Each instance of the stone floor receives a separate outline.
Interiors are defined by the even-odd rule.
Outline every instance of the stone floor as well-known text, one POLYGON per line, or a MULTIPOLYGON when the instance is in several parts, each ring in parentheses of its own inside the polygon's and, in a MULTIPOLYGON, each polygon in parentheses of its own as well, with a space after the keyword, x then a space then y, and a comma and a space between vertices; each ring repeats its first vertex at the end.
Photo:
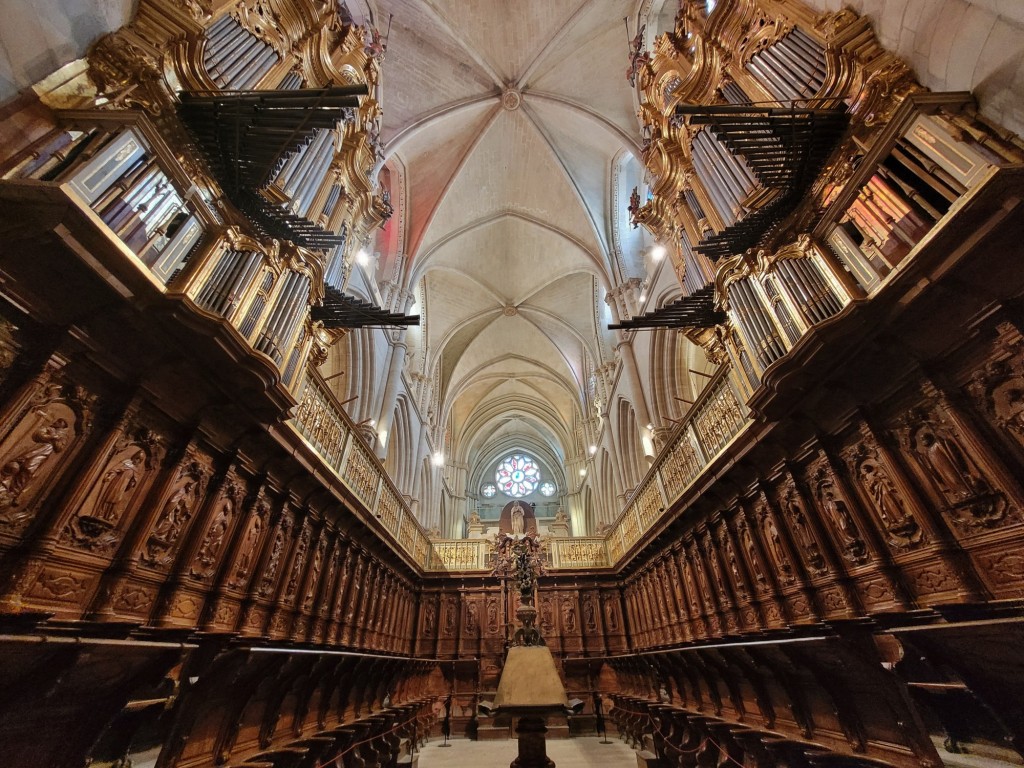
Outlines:
MULTIPOLYGON (((419 768, 507 768, 517 754, 517 742, 513 740, 503 741, 474 741, 459 739, 451 742, 451 748, 440 748, 441 740, 433 739, 419 753, 419 768)), ((556 763, 556 768, 633 768, 637 765, 635 752, 615 737, 610 744, 602 744, 597 736, 582 736, 568 739, 552 740, 547 741, 547 756, 556 763)))

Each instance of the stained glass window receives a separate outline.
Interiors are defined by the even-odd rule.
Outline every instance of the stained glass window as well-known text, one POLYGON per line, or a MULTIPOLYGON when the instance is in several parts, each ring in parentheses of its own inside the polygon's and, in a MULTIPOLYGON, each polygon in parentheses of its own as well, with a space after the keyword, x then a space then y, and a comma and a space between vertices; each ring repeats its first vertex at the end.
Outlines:
POLYGON ((490 498, 494 496, 496 492, 496 488, 494 484, 489 483, 482 486, 481 490, 481 494, 486 498, 490 498))
POLYGON ((520 498, 533 492, 540 480, 540 472, 536 463, 530 456, 519 454, 514 454, 503 460, 498 466, 495 477, 496 485, 505 495, 515 498, 520 498))
POLYGON ((555 494, 556 490, 555 486, 550 482, 546 482, 540 485, 539 490, 541 494, 547 497, 553 496, 555 494))

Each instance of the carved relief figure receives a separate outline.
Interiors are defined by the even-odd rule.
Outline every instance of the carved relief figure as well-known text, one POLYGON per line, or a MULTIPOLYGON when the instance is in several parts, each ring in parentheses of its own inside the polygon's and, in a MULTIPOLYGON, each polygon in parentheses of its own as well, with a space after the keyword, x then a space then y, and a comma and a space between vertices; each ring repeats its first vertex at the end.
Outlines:
POLYGON ((141 557, 144 562, 156 566, 166 565, 170 560, 174 548, 184 527, 191 518, 199 489, 200 478, 187 473, 180 479, 178 484, 165 504, 145 544, 141 557))
POLYGON ((898 549, 906 549, 923 541, 923 533, 916 521, 905 509, 893 483, 887 472, 876 459, 868 453, 867 449, 861 446, 858 452, 860 459, 856 466, 858 480, 870 499, 886 533, 889 544, 898 549))
POLYGON ((597 627, 594 604, 592 598, 588 596, 585 600, 583 606, 584 620, 585 626, 588 632, 596 631, 597 627))
POLYGON ((234 490, 228 498, 224 498, 219 505, 205 537, 197 552, 191 568, 191 574, 198 579, 207 579, 215 569, 226 539, 231 520, 234 516, 235 502, 233 496, 238 490, 234 490))
POLYGON ((455 605, 453 599, 446 599, 444 605, 444 620, 443 631, 446 636, 454 636, 456 627, 455 620, 455 605))
POLYGON ((497 634, 499 627, 498 605, 497 601, 493 599, 489 599, 487 603, 487 610, 488 632, 491 634, 497 634))
POLYGON ((259 590, 259 595, 263 597, 267 596, 272 589, 280 564, 282 554, 284 547, 287 527, 286 523, 279 528, 275 536, 259 590))
POLYGON ((310 530, 307 526, 302 532, 297 547, 293 565, 288 583, 285 592, 285 600, 290 599, 296 595, 299 585, 299 581, 310 542, 310 530))
POLYGON ((434 635, 436 622, 436 609, 434 603, 431 601, 426 604, 424 614, 424 636, 431 637, 434 635))
POLYGON ((465 629, 467 634, 474 635, 478 632, 478 609, 475 602, 467 602, 465 629))
POLYGON ((70 520, 63 531, 62 540, 95 552, 108 551, 115 546, 119 538, 115 531, 136 497, 140 495, 140 487, 153 465, 153 460, 159 449, 157 440, 147 431, 143 430, 137 438, 122 437, 115 445, 106 464, 100 472, 99 480, 88 492, 76 516, 70 520))
POLYGON ((766 577, 760 565, 755 543, 746 521, 741 519, 737 525, 743 547, 746 553, 747 558, 747 562, 750 567, 757 582, 762 585, 766 584, 766 577))
MULTIPOLYGON (((324 582, 328 590, 330 589, 330 585, 334 584, 337 571, 340 565, 342 556, 340 548, 336 546, 330 560, 330 565, 324 582)), ((325 594, 325 602, 329 596, 329 592, 325 594)))
POLYGON ((941 433, 931 425, 926 423, 910 434, 910 443, 920 458, 930 477, 948 502, 955 503, 985 490, 983 480, 974 474, 973 469, 957 442, 950 436, 941 433))
POLYGON ((615 598, 610 596, 606 598, 605 607, 605 611, 608 630, 612 632, 618 631, 618 622, 617 609, 615 605, 615 598))
POLYGON ((979 469, 963 449, 958 440, 946 429, 929 418, 927 414, 912 414, 913 423, 921 425, 909 432, 908 442, 933 485, 947 503, 951 505, 949 512, 954 524, 968 528, 994 526, 1003 521, 1007 513, 1006 498, 992 488, 979 469))
POLYGON ((550 597, 544 597, 541 603, 540 620, 540 624, 543 630, 549 633, 553 627, 553 615, 551 601, 550 597))
POLYGON ((105 473, 101 481, 102 489, 97 500, 96 509, 100 519, 115 525, 124 509, 129 492, 138 485, 138 477, 141 473, 141 466, 146 458, 145 452, 140 448, 136 448, 127 458, 117 463, 105 473))
POLYGON ((819 574, 826 569, 826 564, 817 541, 809 525, 803 504, 793 488, 789 488, 782 502, 782 507, 790 528, 797 543, 812 571, 819 574))
POLYGON ((326 551, 326 543, 322 538, 314 553, 311 576, 309 580, 309 585, 303 603, 303 607, 308 607, 314 597, 324 558, 326 551))
POLYGON ((691 561, 696 574, 699 587, 698 594, 705 597, 711 594, 706 574, 702 563, 698 556, 692 556, 691 561))
POLYGON ((723 529, 721 537, 721 544, 724 551, 732 576, 733 582, 738 592, 742 595, 746 593, 745 585, 738 567, 737 556, 728 533, 723 529))
POLYGON ((57 418, 47 423, 42 424, 31 435, 31 442, 12 457, 4 460, 0 466, 0 507, 17 507, 25 490, 52 456, 64 450, 68 443, 69 422, 63 418, 57 418))
POLYGON ((766 508, 762 506, 757 510, 757 516, 761 523, 769 555, 775 565, 779 570, 785 580, 790 581, 793 577, 793 570, 788 558, 777 527, 772 517, 768 512, 766 508))
POLYGON ((564 630, 569 633, 574 633, 576 630, 576 609, 571 600, 567 600, 562 603, 562 620, 564 630))
POLYGON ((263 530, 263 510, 257 509, 252 515, 240 546, 238 558, 232 583, 233 586, 243 583, 249 574, 263 530))
POLYGON ((867 550, 864 542, 844 500, 838 497, 831 479, 821 469, 818 476, 824 479, 819 480, 816 493, 819 504, 826 518, 830 522, 840 541, 843 551, 844 557, 854 562, 862 562, 867 559, 867 550))
POLYGON ((729 595, 724 583, 724 579, 720 564, 715 549, 714 542, 709 532, 704 539, 704 550, 711 567, 711 572, 719 594, 723 599, 727 599, 729 595))
POLYGON ((683 569, 685 585, 686 589, 689 594, 691 604, 698 605, 700 600, 700 594, 697 589, 692 570, 688 556, 683 562, 683 569))

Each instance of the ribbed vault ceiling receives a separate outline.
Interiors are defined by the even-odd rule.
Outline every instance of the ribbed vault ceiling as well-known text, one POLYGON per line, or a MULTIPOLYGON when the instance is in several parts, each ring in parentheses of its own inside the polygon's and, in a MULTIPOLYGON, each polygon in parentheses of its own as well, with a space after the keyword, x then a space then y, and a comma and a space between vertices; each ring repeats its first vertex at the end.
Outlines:
POLYGON ((609 357, 610 339, 602 310, 603 289, 624 277, 617 263, 629 264, 639 244, 640 233, 614 230, 615 212, 626 203, 613 197, 614 170, 623 156, 639 150, 633 96, 624 76, 626 50, 623 14, 636 12, 618 0, 466 0, 378 0, 368 11, 382 31, 394 14, 383 71, 385 165, 406 185, 394 198, 403 208, 390 224, 405 229, 382 237, 405 245, 407 286, 415 292, 426 326, 409 358, 414 371, 439 378, 442 423, 450 426, 452 458, 474 469, 506 448, 524 448, 562 461, 573 450, 572 437, 582 416, 589 362, 609 357), (615 246, 630 253, 616 259, 615 246))

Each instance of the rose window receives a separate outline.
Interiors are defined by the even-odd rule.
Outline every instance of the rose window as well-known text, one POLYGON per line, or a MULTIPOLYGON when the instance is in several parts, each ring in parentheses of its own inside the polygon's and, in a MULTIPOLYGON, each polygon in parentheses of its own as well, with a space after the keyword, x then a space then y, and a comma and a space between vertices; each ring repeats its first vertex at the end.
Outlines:
POLYGON ((531 457, 520 454, 515 454, 504 459, 498 466, 495 477, 497 486, 505 495, 515 498, 520 498, 533 492, 540 480, 540 473, 537 464, 531 457))
POLYGON ((551 497, 555 494, 556 490, 555 486, 551 482, 546 482, 540 485, 539 490, 541 494, 547 497, 551 497))
POLYGON ((486 498, 490 498, 494 496, 496 492, 496 487, 493 483, 489 483, 482 486, 481 490, 481 494, 486 498))

